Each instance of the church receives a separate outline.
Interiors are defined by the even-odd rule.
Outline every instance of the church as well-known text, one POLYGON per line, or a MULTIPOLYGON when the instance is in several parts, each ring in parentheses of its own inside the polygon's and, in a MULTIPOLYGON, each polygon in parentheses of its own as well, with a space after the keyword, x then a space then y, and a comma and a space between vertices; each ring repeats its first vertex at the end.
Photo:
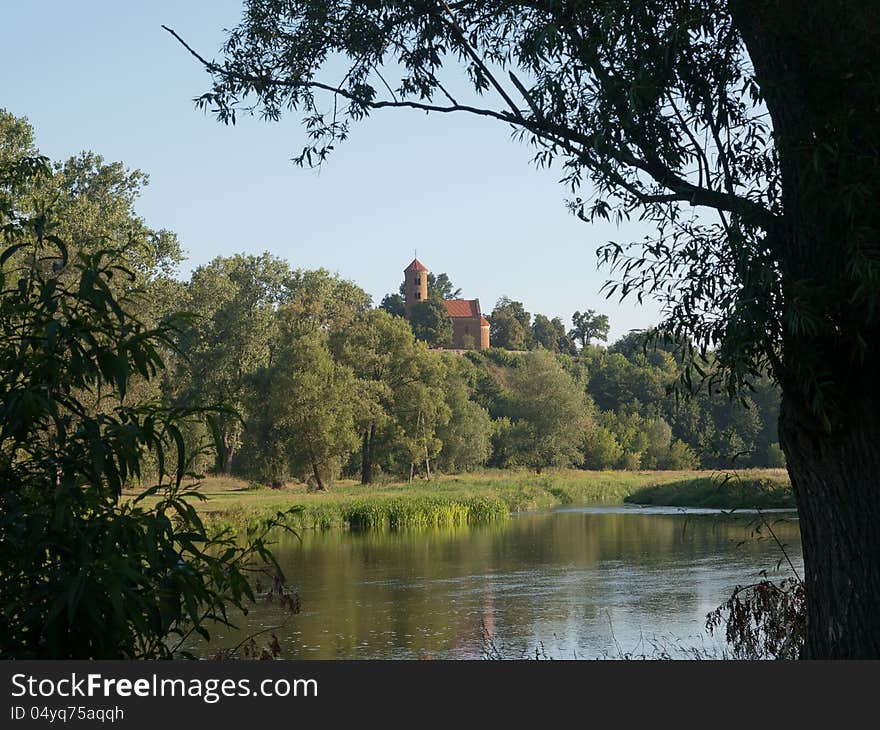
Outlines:
MULTIPOLYGON (((441 301, 453 325, 453 337, 452 348, 464 350, 482 350, 490 347, 489 331, 490 327, 489 322, 482 315, 478 299, 452 299, 441 301)), ((428 299, 428 279, 429 269, 415 258, 404 270, 405 280, 405 307, 408 314, 412 306, 428 299)))

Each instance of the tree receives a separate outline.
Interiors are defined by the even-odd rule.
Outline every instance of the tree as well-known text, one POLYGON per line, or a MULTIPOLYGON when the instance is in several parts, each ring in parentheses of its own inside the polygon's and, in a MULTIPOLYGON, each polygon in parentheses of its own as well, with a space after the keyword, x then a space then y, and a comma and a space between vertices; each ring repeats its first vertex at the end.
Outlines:
POLYGON ((247 404, 248 379, 261 368, 270 366, 275 307, 285 299, 285 285, 292 273, 287 263, 267 253, 260 256, 240 255, 226 258, 220 257, 194 271, 187 287, 187 308, 199 316, 199 325, 186 333, 181 339, 182 360, 179 369, 183 392, 187 398, 214 405, 223 404, 231 408, 218 422, 222 442, 216 469, 226 474, 232 473, 234 457, 241 445, 247 404))
POLYGON ((669 371, 650 366, 645 361, 639 365, 631 362, 620 353, 590 348, 580 357, 587 362, 587 368, 590 375, 587 390, 601 410, 618 410, 623 407, 631 407, 634 403, 645 404, 660 404, 666 395, 667 387, 673 383, 677 375, 675 370, 669 371))
POLYGON ((232 409, 219 423, 222 446, 216 469, 228 474, 237 466, 236 456, 247 440, 246 470, 261 478, 270 473, 278 473, 285 460, 279 446, 267 429, 264 407, 271 383, 266 374, 278 361, 277 349, 286 345, 279 334, 279 308, 284 307, 288 338, 339 331, 370 307, 371 299, 360 287, 325 270, 292 270, 286 261, 265 253, 259 256, 239 255, 218 258, 194 271, 185 291, 188 308, 199 316, 199 325, 181 337, 180 346, 183 356, 178 363, 177 395, 205 403, 229 405, 232 409), (252 416, 260 417, 249 426, 252 416))
POLYGON ((556 334, 556 343, 557 351, 562 354, 577 355, 578 351, 575 343, 568 333, 566 333, 564 324, 559 317, 554 317, 550 322, 550 324, 556 334))
POLYGON ((118 278, 133 282, 138 276, 124 265, 129 252, 100 247, 99 241, 78 239, 69 246, 54 232, 66 228, 49 207, 34 215, 10 203, 25 189, 36 189, 52 175, 45 157, 23 155, 0 161, 0 536, 0 653, 4 658, 49 659, 171 658, 195 631, 206 639, 215 623, 230 626, 229 608, 243 609, 254 597, 246 576, 253 558, 275 565, 265 543, 265 532, 278 521, 249 532, 244 542, 227 532, 211 535, 190 502, 197 494, 182 483, 190 462, 181 431, 182 420, 211 415, 204 410, 169 407, 134 394, 129 387, 136 376, 150 382, 164 370, 163 352, 172 348, 186 320, 178 315, 148 325, 134 313, 145 311, 137 291, 118 296, 118 278), (133 495, 122 495, 123 486, 140 481, 148 453, 159 464, 154 484, 133 495))
POLYGON ((606 341, 609 328, 609 324, 607 315, 596 314, 595 310, 588 310, 582 313, 577 310, 572 316, 573 329, 569 333, 569 337, 576 342, 580 341, 582 349, 588 346, 591 340, 595 339, 606 341))
POLYGON ((409 321, 415 337, 434 347, 445 347, 452 344, 453 336, 453 329, 451 320, 444 306, 436 298, 430 298, 423 302, 418 302, 412 305, 409 315, 409 321))
POLYGON ((491 451, 492 421, 487 410, 471 399, 472 382, 475 376, 475 367, 463 358, 449 355, 446 359, 446 372, 443 390, 450 415, 448 422, 437 429, 437 436, 443 445, 438 458, 439 467, 452 472, 472 470, 484 466, 488 459, 491 451))
POLYGON ((566 337, 564 326, 559 318, 555 318, 551 320, 543 314, 536 314, 532 326, 532 338, 535 345, 540 346, 551 352, 559 352, 560 346, 560 341, 566 337))
POLYGON ((416 340, 407 322, 380 309, 373 309, 355 318, 347 328, 333 334, 331 344, 337 361, 351 369, 357 379, 356 418, 361 441, 361 483, 368 484, 374 480, 377 465, 383 464, 402 473, 416 463, 425 463, 428 470, 430 461, 439 451, 441 443, 436 437, 436 428, 446 423, 450 415, 442 394, 443 365, 439 353, 430 352, 425 344, 416 340))
MULTIPOLYGON (((140 170, 129 170, 122 162, 107 162, 94 152, 82 152, 63 161, 54 162, 39 176, 19 178, 16 185, 0 190, 0 201, 18 214, 36 219, 51 211, 52 235, 64 242, 72 259, 76 260, 79 254, 92 255, 104 250, 113 250, 113 261, 132 274, 109 277, 106 283, 116 297, 125 299, 129 312, 147 325, 155 325, 167 314, 180 308, 182 284, 173 277, 182 255, 176 235, 171 231, 151 228, 135 211, 135 205, 148 181, 148 176, 140 170)), ((28 121, 0 109, 0 158, 13 170, 22 160, 36 159, 39 154, 33 140, 33 130, 28 121)), ((143 378, 135 371, 127 385, 128 398, 157 401, 166 395, 168 378, 143 378)), ((83 392, 82 404, 94 415, 111 401, 106 392, 99 400, 83 392)), ((24 249, 10 252, 10 265, 27 266, 24 249)), ((156 466, 151 455, 146 455, 142 466, 151 477, 156 466)), ((172 351, 166 348, 161 353, 164 360, 173 360, 172 351)), ((73 267, 64 269, 63 275, 73 276, 73 267)))
POLYGON ((526 312, 521 302, 514 301, 505 296, 499 299, 489 317, 490 325, 490 339, 494 346, 510 350, 517 350, 528 349, 531 341, 530 313, 526 312))
POLYGON ((623 458, 623 450, 613 432, 598 422, 593 422, 592 427, 587 430, 584 447, 584 467, 588 469, 605 470, 614 468, 623 458))
POLYGON ((661 417, 647 419, 643 422, 642 429, 647 437, 647 447, 643 455, 641 466, 646 469, 682 469, 695 468, 698 464, 697 457, 689 447, 679 440, 673 438, 672 430, 668 423, 661 417))
POLYGON ((545 166, 560 157, 572 192, 571 211, 585 219, 636 216, 656 226, 656 234, 631 245, 610 242, 599 255, 619 276, 607 293, 658 298, 667 316, 659 329, 687 344, 695 366, 710 349, 717 352, 716 376, 734 396, 757 374, 769 372, 782 389, 780 437, 799 510, 805 562, 807 657, 880 657, 880 488, 880 307, 880 207, 880 83, 872 70, 880 66, 880 8, 874 0, 729 0, 534 2, 391 3, 358 4, 249 0, 245 22, 231 31, 220 63, 201 60, 215 82, 199 103, 230 123, 242 105, 276 121, 286 109, 303 112, 311 136, 297 160, 318 165, 339 140, 349 137, 351 122, 381 108, 414 108, 437 113, 469 113, 499 120, 536 144, 536 162, 545 166), (441 78, 445 65, 462 65, 478 95, 472 100, 450 95, 441 78), (342 56, 350 61, 340 86, 321 75, 325 60, 342 56), (398 84, 375 71, 384 66, 401 70, 398 84), (347 104, 340 115, 328 95, 347 104))
POLYGON ((453 299, 460 298, 462 294, 461 288, 455 288, 448 275, 444 272, 435 275, 430 271, 427 278, 429 292, 429 296, 434 296, 441 300, 453 299))
POLYGON ((397 294, 387 294, 381 301, 380 308, 394 316, 402 317, 406 316, 404 296, 397 294))
POLYGON ((495 311, 487 317, 490 323, 490 340, 493 346, 509 350, 521 350, 525 348, 525 332, 521 325, 511 313, 503 311, 495 311))
MULTIPOLYGON (((182 253, 176 235, 167 229, 151 229, 133 208, 149 181, 148 175, 140 170, 130 170, 120 162, 106 162, 103 157, 92 152, 82 152, 62 162, 53 162, 50 173, 38 179, 23 181, 9 201, 22 214, 35 215, 51 207, 54 218, 54 234, 66 242, 72 251, 88 247, 90 253, 102 249, 115 249, 117 257, 135 274, 133 281, 122 277, 110 282, 111 287, 129 290, 138 287, 148 288, 171 277, 182 259, 182 253)), ((27 121, 0 108, 0 165, 5 160, 9 163, 39 154, 33 142, 33 130, 27 121)), ((154 292, 150 290, 150 296, 140 298, 139 306, 151 307, 154 292)))
POLYGON ((275 440, 280 441, 281 449, 286 458, 284 465, 302 480, 311 478, 319 491, 327 489, 340 463, 358 446, 358 436, 355 427, 355 384, 353 374, 349 368, 334 362, 323 333, 298 334, 299 315, 293 308, 285 307, 279 311, 279 330, 276 360, 266 376, 268 383, 268 397, 264 402, 264 412, 259 417, 266 420, 275 440))
POLYGON ((289 323, 296 323, 295 330, 298 334, 318 332, 327 333, 340 330, 346 326, 357 316, 367 311, 372 305, 371 297, 360 287, 352 281, 340 278, 338 274, 332 274, 324 268, 312 270, 297 269, 283 276, 281 291, 277 298, 287 309, 289 323))
MULTIPOLYGON (((9 185, 3 185, 3 195, 19 197, 23 191, 33 191, 43 184, 48 175, 41 181, 33 176, 16 174, 15 167, 26 160, 38 160, 40 156, 34 141, 33 129, 26 118, 19 118, 4 109, 0 109, 0 164, 8 176, 16 176, 15 190, 9 185)), ((11 202, 7 197, 2 204, 6 210, 11 202)))
POLYGON ((553 355, 543 350, 527 353, 522 363, 511 375, 511 419, 513 423, 511 438, 516 444, 515 457, 516 463, 529 466, 540 472, 544 467, 563 467, 581 463, 585 433, 590 423, 590 405, 582 389, 559 364, 553 355))

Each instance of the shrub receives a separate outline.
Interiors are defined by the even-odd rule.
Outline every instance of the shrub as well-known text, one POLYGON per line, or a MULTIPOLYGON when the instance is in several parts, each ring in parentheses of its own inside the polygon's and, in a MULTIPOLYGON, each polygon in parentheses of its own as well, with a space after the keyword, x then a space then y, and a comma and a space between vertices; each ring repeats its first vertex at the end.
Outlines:
POLYGON ((778 443, 774 442, 768 445, 766 456, 766 466, 772 468, 786 468, 786 460, 785 455, 778 443))
MULTIPOLYGON (((121 265, 118 253, 81 240, 75 253, 53 234, 51 212, 26 218, 0 195, 0 222, 3 247, 0 262, 0 597, 0 654, 5 658, 95 658, 170 657, 193 631, 207 638, 211 620, 229 624, 228 608, 241 607, 253 596, 245 574, 252 560, 274 563, 264 537, 278 520, 251 529, 241 543, 228 531, 210 535, 189 500, 198 494, 181 483, 191 461, 181 427, 185 420, 211 415, 204 411, 140 401, 131 394, 137 379, 151 380, 164 369, 163 353, 172 348, 184 319, 178 316, 149 327, 135 316, 137 292, 130 288, 135 276, 121 265), (122 488, 145 478, 143 466, 148 455, 156 466, 156 483, 131 499, 122 496, 122 488)), ((33 185, 49 172, 42 159, 31 164, 0 170, 0 192, 22 181, 23 171, 33 185)))
POLYGON ((623 450, 613 433, 603 426, 596 424, 593 428, 589 429, 585 439, 584 452, 584 468, 601 470, 612 469, 619 463, 623 456, 623 450))

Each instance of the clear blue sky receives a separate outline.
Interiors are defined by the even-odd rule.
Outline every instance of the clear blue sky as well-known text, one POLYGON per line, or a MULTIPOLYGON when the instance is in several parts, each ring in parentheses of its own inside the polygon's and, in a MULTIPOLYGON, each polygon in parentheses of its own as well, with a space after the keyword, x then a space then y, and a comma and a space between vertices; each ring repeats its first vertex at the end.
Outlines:
POLYGON ((187 255, 181 275, 219 255, 267 250, 302 268, 324 267, 360 284, 379 302, 386 292, 395 291, 414 252, 434 272, 446 271, 467 297, 479 297, 485 312, 503 295, 522 301, 529 311, 562 316, 567 323, 574 310, 595 309, 610 315, 613 338, 657 322, 657 307, 607 301, 599 291, 607 272, 597 270, 595 249, 607 240, 630 240, 650 231, 580 223, 565 210, 566 190, 557 182, 559 171, 538 171, 529 164, 529 148, 510 139, 507 130, 497 122, 469 117, 430 117, 417 112, 385 111, 363 122, 320 172, 297 168, 290 160, 303 145, 304 136, 295 114, 274 125, 249 118, 228 129, 195 109, 191 99, 208 88, 208 76, 159 25, 170 25, 206 56, 216 56, 226 29, 238 24, 240 0, 34 1, 4 2, 0 38, 0 106, 31 121, 42 153, 59 160, 86 148, 149 173, 150 183, 137 208, 151 225, 177 231, 187 255))

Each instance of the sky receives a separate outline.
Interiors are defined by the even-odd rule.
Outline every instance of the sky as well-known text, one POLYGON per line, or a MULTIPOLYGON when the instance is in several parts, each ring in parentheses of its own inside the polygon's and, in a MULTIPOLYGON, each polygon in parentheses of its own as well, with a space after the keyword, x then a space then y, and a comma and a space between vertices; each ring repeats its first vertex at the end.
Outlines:
POLYGON ((209 89, 209 78, 195 60, 159 26, 170 25, 205 57, 217 57, 227 29, 237 24, 242 8, 241 0, 153 0, 125 1, 0 0, 0 107, 30 120, 42 153, 60 160, 87 149, 148 173, 151 180, 136 207, 151 227, 176 231, 186 254, 180 276, 222 254, 271 252, 298 268, 325 268, 360 284, 378 303, 387 292, 395 292, 414 253, 432 272, 446 272, 467 298, 479 298, 486 313, 502 295, 521 301, 529 311, 570 320, 571 313, 591 309, 610 315, 610 340, 658 322, 658 307, 606 299, 600 290, 610 273, 597 268, 596 248, 610 240, 625 242, 651 233, 650 229, 581 223, 566 210, 560 170, 535 170, 527 145, 511 139, 508 128, 490 119, 395 110, 378 111, 358 125, 320 171, 299 168, 291 161, 306 141, 296 113, 274 124, 246 117, 228 128, 194 107, 193 98, 209 89))

